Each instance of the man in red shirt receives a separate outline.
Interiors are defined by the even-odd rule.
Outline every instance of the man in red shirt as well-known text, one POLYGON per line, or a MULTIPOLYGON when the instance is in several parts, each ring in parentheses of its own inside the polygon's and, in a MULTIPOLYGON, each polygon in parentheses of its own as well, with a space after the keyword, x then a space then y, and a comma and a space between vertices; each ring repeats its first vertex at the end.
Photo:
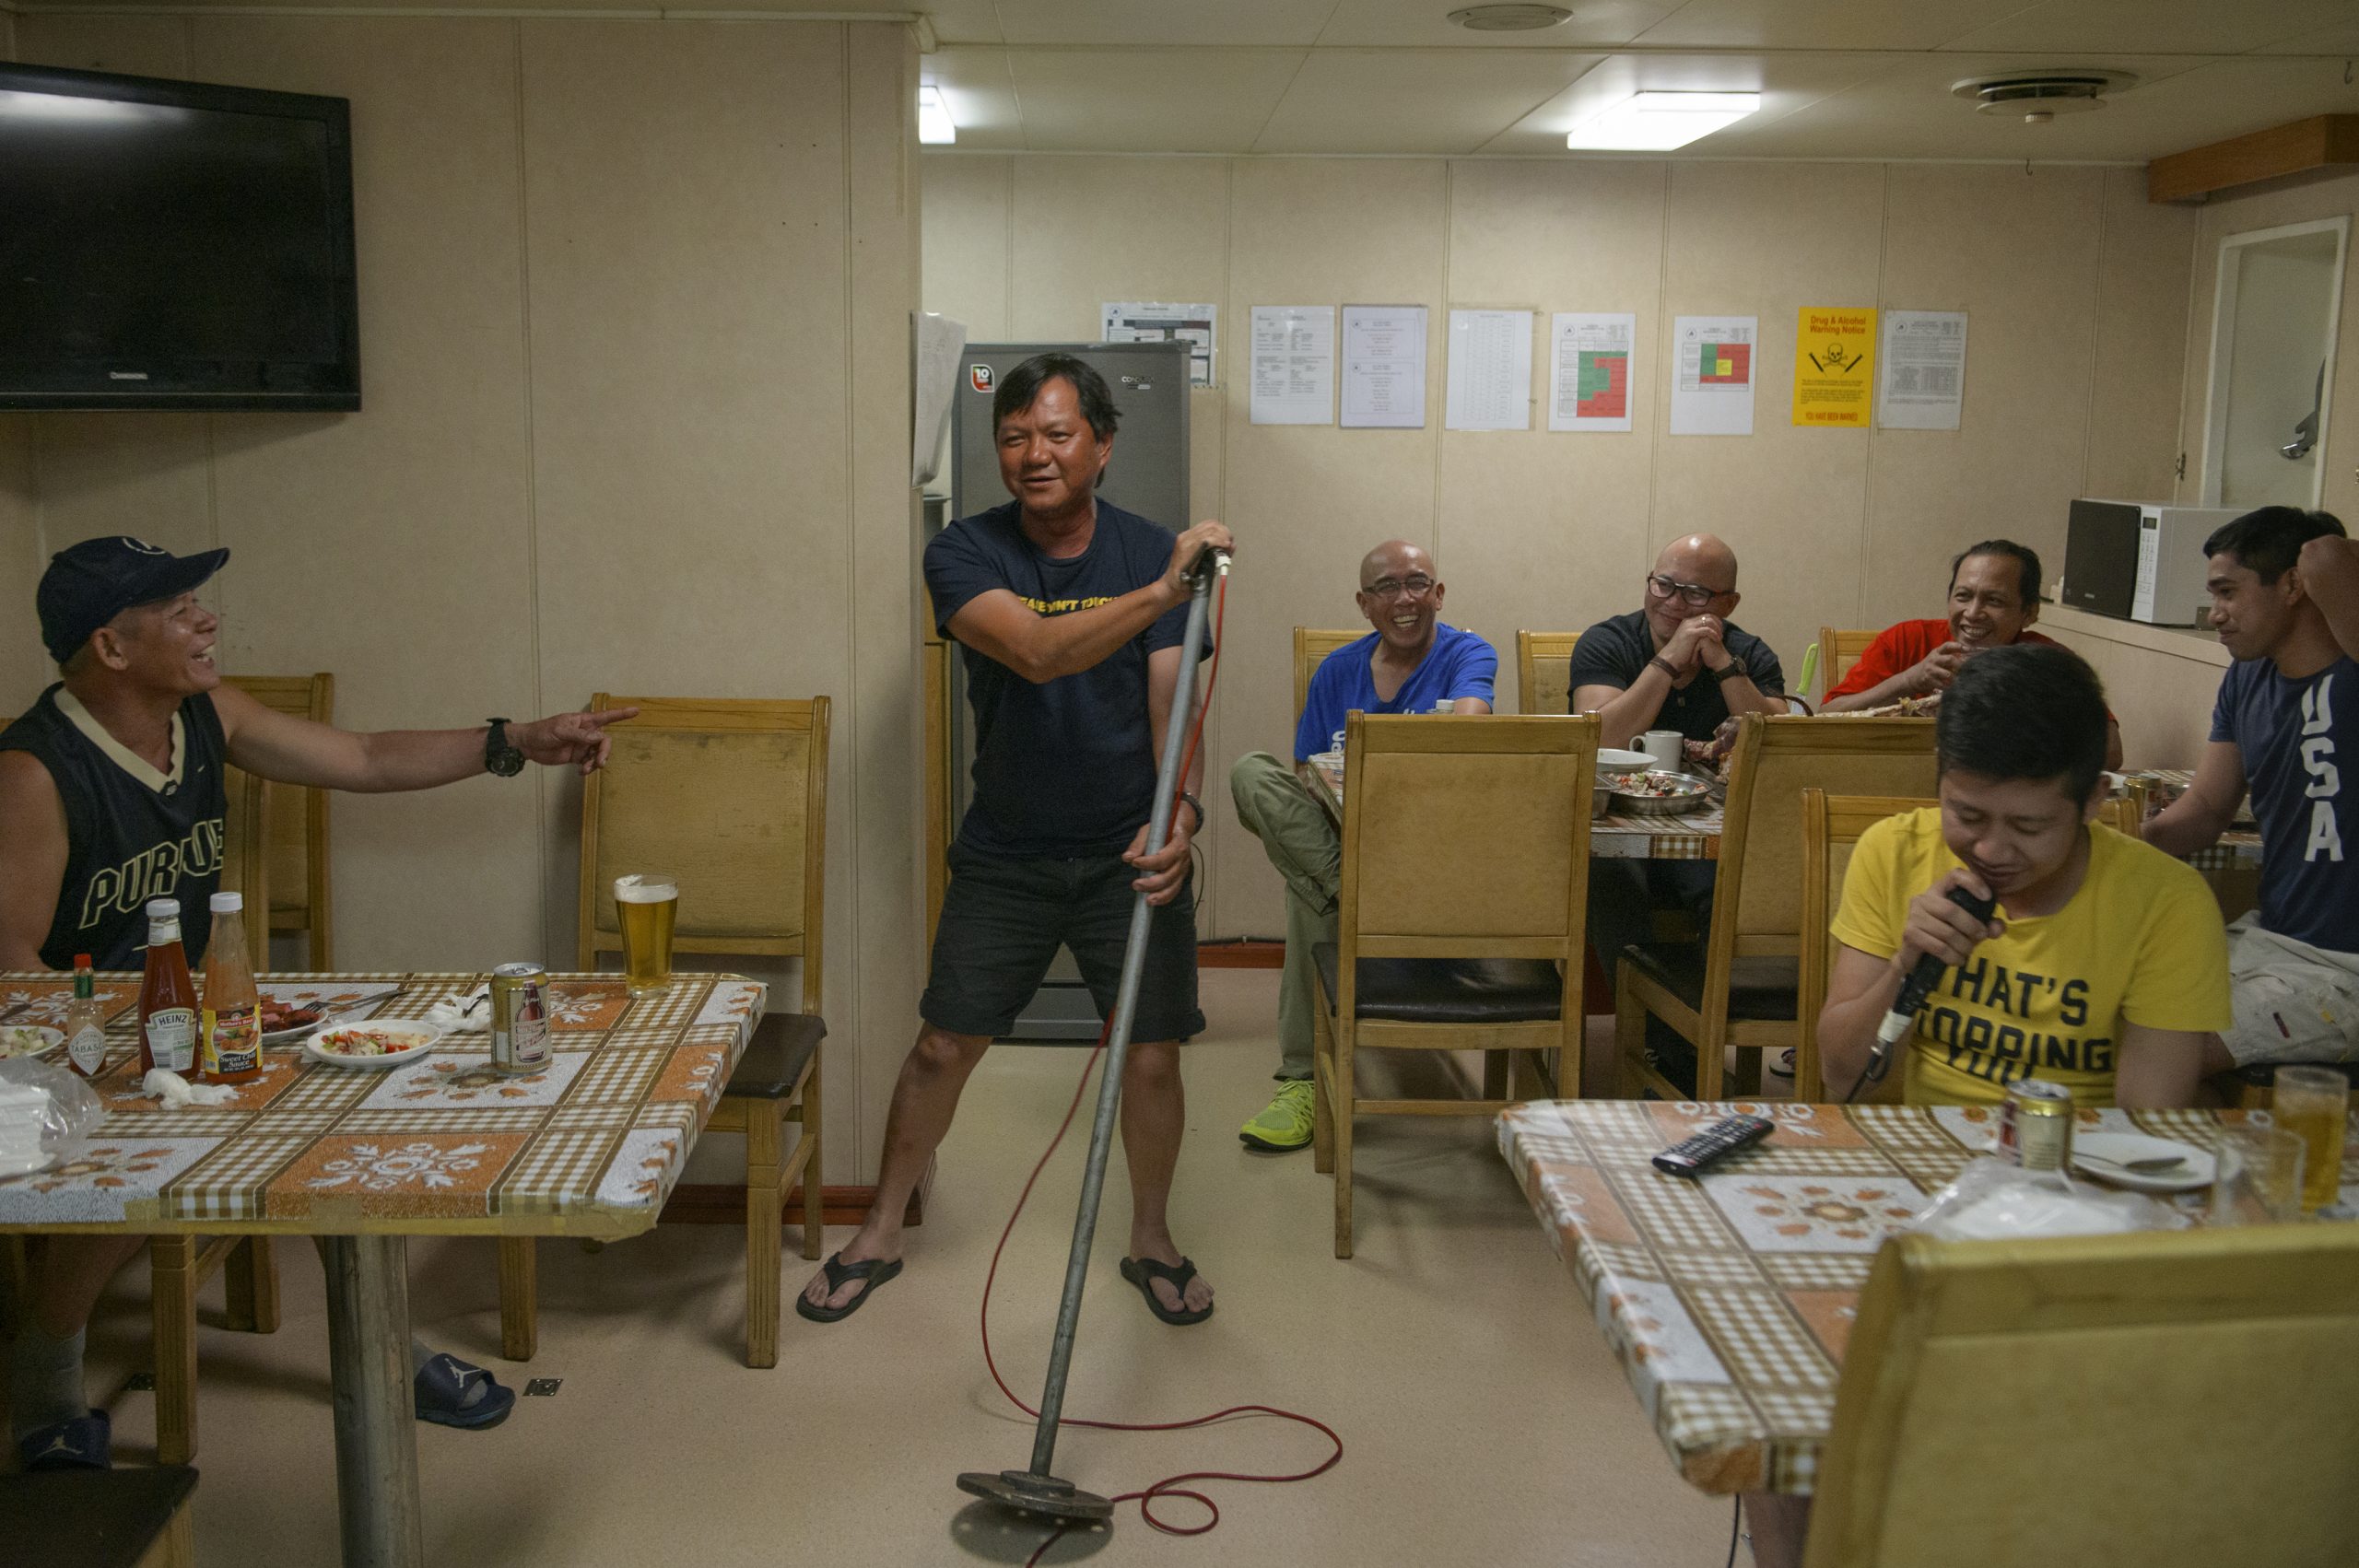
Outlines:
MULTIPOLYGON (((1973 545, 1954 560, 1946 618, 1902 621, 1879 633, 1845 677, 1829 690, 1821 711, 1836 713, 1879 708, 1907 698, 1934 697, 1945 690, 1966 659, 1981 649, 2021 642, 2037 644, 2053 642, 2031 628, 2038 615, 2042 565, 2035 550, 2008 540, 1989 540, 1973 545)), ((2107 715, 2107 767, 2119 768, 2123 754, 2118 725, 2107 715)))

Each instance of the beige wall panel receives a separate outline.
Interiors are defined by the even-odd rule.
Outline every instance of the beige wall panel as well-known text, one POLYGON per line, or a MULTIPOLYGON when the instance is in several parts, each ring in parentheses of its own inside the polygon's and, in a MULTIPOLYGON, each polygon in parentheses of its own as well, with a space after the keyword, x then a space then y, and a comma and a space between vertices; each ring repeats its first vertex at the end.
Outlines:
POLYGON ((185 77, 192 74, 190 56, 194 19, 158 16, 108 16, 21 15, 16 18, 17 58, 23 63, 136 75, 185 77))
POLYGON ((38 495, 35 484, 33 415, 0 413, 0 625, 7 628, 0 637, 0 716, 10 719, 24 710, 55 673, 41 646, 34 615, 35 590, 47 559, 39 524, 38 495))
POLYGON ((922 308, 965 322, 970 342, 1005 341, 1010 333, 1009 252, 1014 234, 1010 216, 1012 170, 1009 158, 995 155, 928 157, 920 159, 925 233, 922 308))
MULTIPOLYGON (((31 420, 44 540, 52 551, 99 534, 132 534, 181 554, 218 544, 211 488, 209 416, 195 414, 106 412, 41 414, 31 420)), ((227 582, 214 591, 217 603, 226 607, 227 582)))
POLYGON ((2214 638, 2206 634, 2140 626, 2067 607, 2055 607, 2042 629, 2085 658, 2098 674, 2122 733, 2126 766, 2192 768, 2208 743, 2213 697, 2230 661, 2214 638))
POLYGON ((2104 171, 2085 169, 2044 170, 2028 178, 2019 168, 1890 165, 1883 303, 1895 309, 1965 310, 1969 315, 1967 389, 1957 432, 1880 431, 1875 435, 1871 521, 1859 626, 1942 613, 1949 562, 1961 548, 1980 539, 2002 535, 2034 546, 2051 574, 2060 570, 2067 502, 2082 488, 2095 341, 2098 227, 2092 219, 2104 197, 2104 171))
MULTIPOLYGON (((1228 161, 1213 158, 1058 158, 1016 159, 1013 181, 1011 267, 1011 332, 1016 341, 1091 341, 1101 335, 1100 302, 1128 300, 1210 301, 1226 307, 1228 161)), ((1236 330, 1225 320, 1221 375, 1234 380, 1237 369, 1227 357, 1236 330)))
POLYGON ((1761 319, 1752 438, 1661 436, 1655 443, 1655 485, 1649 537, 1654 545, 1696 530, 1720 533, 1738 553, 1744 600, 1734 619, 1768 641, 1796 681, 1802 653, 1822 625, 1858 614, 1866 487, 1866 432, 1793 428, 1790 419, 1797 310, 1805 306, 1869 304, 1876 299, 1883 170, 1860 165, 1678 163, 1671 166, 1665 298, 1653 337, 1656 416, 1667 431, 1672 321, 1679 314, 1755 314, 1761 319))
POLYGON ((2143 170, 2117 169, 2104 173, 2103 243, 2099 263, 2096 367, 2092 392, 2089 449, 2081 494, 2155 501, 2173 498, 2176 460, 2187 438, 2179 425, 2187 345, 2181 325, 2188 318, 2200 210, 2184 205, 2147 203, 2143 170))

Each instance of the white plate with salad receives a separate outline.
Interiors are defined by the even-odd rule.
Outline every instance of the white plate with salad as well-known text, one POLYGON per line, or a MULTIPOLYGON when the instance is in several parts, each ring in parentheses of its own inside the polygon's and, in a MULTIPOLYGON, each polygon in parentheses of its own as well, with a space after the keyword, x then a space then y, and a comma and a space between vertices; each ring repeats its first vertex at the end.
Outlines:
POLYGON ((433 1024, 414 1021, 392 1021, 333 1024, 318 1028, 303 1044, 305 1054, 324 1064, 343 1068, 381 1071, 429 1055, 443 1032, 433 1024))

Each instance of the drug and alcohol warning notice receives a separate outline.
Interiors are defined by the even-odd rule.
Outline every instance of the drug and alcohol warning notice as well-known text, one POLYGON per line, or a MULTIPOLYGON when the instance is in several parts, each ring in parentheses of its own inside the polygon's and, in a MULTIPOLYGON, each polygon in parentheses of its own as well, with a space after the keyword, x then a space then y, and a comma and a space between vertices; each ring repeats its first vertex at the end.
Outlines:
POLYGON ((1792 424, 1797 427, 1868 428, 1872 419, 1873 363, 1878 312, 1873 309, 1805 307, 1799 310, 1792 401, 1792 424))

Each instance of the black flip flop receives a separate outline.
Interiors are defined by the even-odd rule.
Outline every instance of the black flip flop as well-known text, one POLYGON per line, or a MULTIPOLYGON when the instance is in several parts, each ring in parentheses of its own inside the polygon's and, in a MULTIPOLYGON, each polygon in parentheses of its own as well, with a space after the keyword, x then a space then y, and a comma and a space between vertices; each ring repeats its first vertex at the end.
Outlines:
POLYGON ((1189 1326, 1203 1322, 1214 1313, 1211 1305, 1196 1311, 1167 1309, 1154 1291, 1151 1283, 1157 1279, 1167 1281, 1184 1298, 1184 1285, 1197 1275, 1191 1260, 1184 1258, 1176 1268, 1148 1258, 1124 1258, 1119 1267, 1121 1277, 1138 1288, 1153 1314, 1164 1323, 1175 1326, 1189 1326))
POLYGON ((799 1293, 793 1305, 798 1315, 814 1322, 829 1323, 839 1321, 860 1309, 877 1289, 898 1275, 903 1267, 902 1260, 868 1259, 848 1264, 841 1262, 840 1253, 831 1254, 823 1264, 830 1296, 849 1281, 866 1281, 863 1290, 841 1307, 814 1306, 799 1293))

